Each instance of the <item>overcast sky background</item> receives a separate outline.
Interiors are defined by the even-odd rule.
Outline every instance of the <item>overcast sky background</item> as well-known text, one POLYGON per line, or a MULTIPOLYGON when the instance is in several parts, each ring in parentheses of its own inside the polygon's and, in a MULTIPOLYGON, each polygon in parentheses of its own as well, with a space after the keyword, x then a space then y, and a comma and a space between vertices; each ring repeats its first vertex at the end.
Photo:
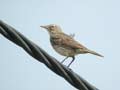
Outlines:
MULTIPOLYGON (((120 90, 120 52, 119 54, 120 48, 120 40, 119 42, 120 34, 120 0, 0 0, 0 19, 4 21, 15 28, 24 35, 35 43, 41 47, 51 55, 61 61, 64 57, 56 53, 50 45, 48 32, 38 26, 43 25, 54 23, 60 25, 64 31, 64 32, 68 34, 75 33, 75 38, 80 42, 87 47, 100 53, 106 57, 102 58, 90 54, 84 55, 77 55, 75 62, 70 67, 78 74, 84 78, 89 82, 94 85, 101 90, 120 90)), ((58 76, 47 68, 44 64, 40 63, 27 54, 24 50, 12 43, 6 39, 0 34, 0 90, 74 90, 76 89, 72 86, 62 78, 58 76)), ((67 66, 71 59, 69 59, 65 63, 67 66)))

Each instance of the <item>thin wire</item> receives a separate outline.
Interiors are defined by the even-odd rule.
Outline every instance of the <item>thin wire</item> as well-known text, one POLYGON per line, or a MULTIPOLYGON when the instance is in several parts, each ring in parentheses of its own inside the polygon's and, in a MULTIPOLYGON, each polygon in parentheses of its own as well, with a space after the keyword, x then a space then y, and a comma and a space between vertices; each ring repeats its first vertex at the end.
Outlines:
POLYGON ((66 80, 73 86, 77 89, 80 90, 98 90, 98 89, 89 83, 77 74, 74 72, 72 70, 61 63, 53 57, 51 56, 41 48, 31 41, 29 40, 23 35, 15 29, 12 27, 8 25, 2 21, 0 19, 0 33, 9 40, 11 41, 25 50, 27 53, 40 62, 45 64, 47 67, 58 75, 62 77, 66 80))

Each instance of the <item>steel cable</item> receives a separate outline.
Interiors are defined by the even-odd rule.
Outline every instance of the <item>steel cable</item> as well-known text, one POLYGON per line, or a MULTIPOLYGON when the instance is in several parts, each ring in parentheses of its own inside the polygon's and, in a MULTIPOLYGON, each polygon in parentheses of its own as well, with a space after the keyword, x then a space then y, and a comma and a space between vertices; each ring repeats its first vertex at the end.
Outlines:
POLYGON ((62 64, 57 60, 53 57, 51 56, 41 48, 37 45, 31 41, 29 40, 23 35, 15 29, 7 24, 0 20, 0 33, 9 40, 13 42, 17 45, 23 48, 27 53, 40 62, 44 63, 46 66, 58 75, 62 77, 66 80, 72 85, 79 90, 98 90, 98 89, 89 83, 77 74, 71 70, 72 69, 66 67, 66 66, 62 64))

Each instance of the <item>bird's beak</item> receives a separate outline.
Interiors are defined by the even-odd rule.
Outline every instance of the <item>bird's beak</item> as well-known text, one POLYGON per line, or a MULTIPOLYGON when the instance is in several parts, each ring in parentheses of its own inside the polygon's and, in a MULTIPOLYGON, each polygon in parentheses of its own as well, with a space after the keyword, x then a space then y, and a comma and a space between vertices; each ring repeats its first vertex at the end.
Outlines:
POLYGON ((46 29, 48 29, 48 27, 46 26, 39 26, 46 29))

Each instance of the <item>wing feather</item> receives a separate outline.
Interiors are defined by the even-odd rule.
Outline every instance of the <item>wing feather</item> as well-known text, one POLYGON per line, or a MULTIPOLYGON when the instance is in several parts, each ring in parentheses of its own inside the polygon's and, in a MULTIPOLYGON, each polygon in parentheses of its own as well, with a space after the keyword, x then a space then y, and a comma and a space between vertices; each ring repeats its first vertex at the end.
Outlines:
POLYGON ((70 36, 66 34, 62 33, 62 34, 57 35, 58 40, 58 44, 62 44, 63 46, 68 47, 75 49, 88 49, 76 41, 74 40, 75 39, 70 36))

